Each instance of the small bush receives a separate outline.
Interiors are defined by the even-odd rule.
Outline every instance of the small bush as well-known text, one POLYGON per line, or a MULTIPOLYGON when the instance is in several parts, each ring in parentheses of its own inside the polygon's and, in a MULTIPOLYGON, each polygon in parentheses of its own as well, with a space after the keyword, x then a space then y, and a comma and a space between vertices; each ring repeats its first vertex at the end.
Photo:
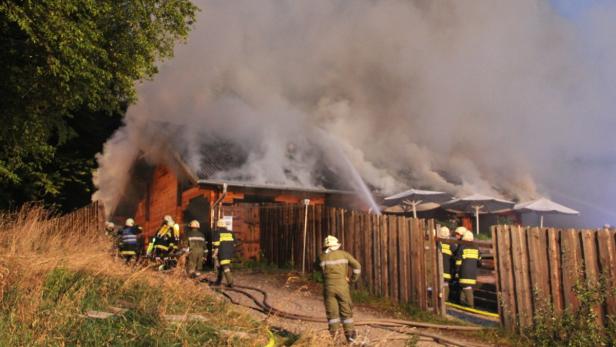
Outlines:
POLYGON ((580 347, 609 346, 616 346, 616 323, 614 317, 608 317, 607 328, 603 329, 599 326, 596 313, 593 308, 604 303, 608 295, 615 295, 615 290, 607 288, 604 278, 595 285, 579 281, 574 287, 574 291, 579 303, 579 308, 575 312, 569 308, 560 313, 556 312, 552 304, 535 294, 536 301, 543 301, 534 317, 532 326, 524 330, 524 334, 534 346, 551 347, 561 346, 580 347))

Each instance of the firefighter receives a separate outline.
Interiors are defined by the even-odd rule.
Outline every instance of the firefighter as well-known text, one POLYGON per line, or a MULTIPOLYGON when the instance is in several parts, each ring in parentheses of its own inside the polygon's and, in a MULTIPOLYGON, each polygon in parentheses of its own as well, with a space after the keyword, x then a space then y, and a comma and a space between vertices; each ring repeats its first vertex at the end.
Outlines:
MULTIPOLYGON (((449 285, 452 279, 452 269, 454 268, 452 265, 453 260, 452 256, 455 249, 456 244, 450 244, 441 242, 440 244, 443 262, 443 299, 448 301, 449 293, 449 285)), ((440 228, 438 236, 441 239, 450 239, 450 231, 448 227, 444 226, 440 228)))
POLYGON ((148 246, 147 255, 153 257, 162 263, 159 268, 159 270, 165 270, 171 268, 174 264, 172 256, 177 249, 179 241, 178 239, 179 233, 179 227, 169 215, 166 215, 163 219, 161 226, 148 246))
MULTIPOLYGON (((461 303, 470 307, 474 307, 474 301, 473 288, 476 284, 477 269, 481 258, 478 249, 471 245, 461 244, 458 248, 455 253, 456 264, 459 288, 461 289, 460 298, 461 303)), ((474 237, 472 232, 467 230, 462 238, 463 241, 473 241, 474 237)))
POLYGON ((233 280, 231 272, 231 262, 234 256, 235 250, 234 242, 235 242, 233 231, 227 229, 225 221, 222 218, 217 221, 216 227, 212 234, 212 245, 214 262, 217 272, 217 277, 215 285, 221 285, 223 276, 224 276, 228 287, 233 287, 233 280))
POLYGON ((185 236, 188 242, 188 257, 186 267, 187 274, 191 277, 197 277, 201 275, 203 263, 204 253, 206 249, 206 242, 204 233, 200 229, 200 223, 196 220, 189 222, 189 226, 185 236))
POLYGON ((355 283, 359 278, 361 271, 361 265, 352 255, 347 252, 340 249, 341 245, 336 237, 330 235, 325 238, 323 247, 325 251, 320 255, 315 267, 322 272, 324 281, 323 292, 326 313, 328 321, 328 327, 331 335, 335 337, 342 321, 343 327, 346 339, 349 343, 353 343, 357 338, 353 323, 352 305, 349 282, 355 283), (348 276, 349 266, 352 268, 352 274, 350 281, 348 276))
POLYGON ((120 256, 125 259, 126 263, 130 262, 133 259, 137 260, 138 252, 138 237, 141 232, 141 228, 135 225, 134 219, 128 218, 125 222, 125 226, 120 230, 119 235, 120 238, 119 243, 120 256))
MULTIPOLYGON (((452 256, 450 257, 451 263, 450 267, 451 273, 451 278, 449 284, 449 288, 448 298, 452 299, 456 303, 460 303, 459 299, 461 295, 461 288, 459 284, 459 280, 457 271, 459 266, 456 262, 456 255, 460 244, 456 244, 451 247, 452 256)), ((454 231, 454 236, 456 240, 462 240, 464 234, 469 231, 463 226, 458 226, 454 231)))

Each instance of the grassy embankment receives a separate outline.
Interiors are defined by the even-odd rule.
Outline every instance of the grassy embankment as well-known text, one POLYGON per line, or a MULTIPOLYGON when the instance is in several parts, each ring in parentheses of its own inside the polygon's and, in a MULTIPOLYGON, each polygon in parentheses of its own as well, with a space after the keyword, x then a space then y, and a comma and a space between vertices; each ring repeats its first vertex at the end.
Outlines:
POLYGON ((81 226, 50 222, 50 215, 40 207, 30 206, 17 212, 0 214, 0 246, 3 250, 0 257, 0 345, 140 345, 144 346, 161 345, 264 346, 267 341, 267 329, 265 325, 235 311, 222 300, 218 298, 205 286, 196 284, 177 274, 162 274, 147 270, 134 270, 111 258, 111 241, 104 233, 81 226), (96 319, 85 317, 89 310, 111 312, 115 307, 124 308, 125 312, 106 319, 96 319), (170 322, 169 315, 179 315, 198 314, 198 320, 170 322))

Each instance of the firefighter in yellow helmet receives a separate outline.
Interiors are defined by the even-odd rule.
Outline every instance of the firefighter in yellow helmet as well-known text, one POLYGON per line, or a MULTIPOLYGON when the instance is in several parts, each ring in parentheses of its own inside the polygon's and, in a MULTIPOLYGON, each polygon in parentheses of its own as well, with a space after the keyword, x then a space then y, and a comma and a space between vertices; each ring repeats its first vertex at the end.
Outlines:
POLYGON ((231 272, 231 262, 235 254, 235 242, 234 233, 230 230, 228 230, 225 221, 220 218, 217 222, 215 230, 212 233, 212 248, 214 264, 217 270, 217 277, 215 285, 221 285, 223 276, 224 276, 228 287, 233 287, 233 278, 231 272))
POLYGON ((174 262, 171 256, 172 256, 178 247, 179 241, 179 225, 173 220, 171 216, 165 215, 163 219, 162 223, 156 234, 148 246, 147 255, 153 257, 162 262, 162 263, 158 270, 165 270, 174 266, 174 262))
MULTIPOLYGON (((460 299, 461 303, 470 307, 474 307, 474 301, 473 288, 476 284, 477 269, 481 258, 479 251, 477 248, 471 245, 462 244, 458 246, 455 254, 457 273, 457 281, 461 290, 460 299)), ((462 238, 463 241, 473 241, 474 237, 472 232, 467 230, 464 234, 462 238)))
MULTIPOLYGON (((449 285, 452 279, 453 259, 453 250, 455 250, 455 244, 451 244, 440 242, 440 246, 442 255, 443 263, 443 300, 447 300, 449 293, 449 285)), ((439 229, 438 235, 439 239, 450 239, 450 231, 448 227, 444 226, 439 229)))
POLYGON ((361 265, 352 255, 347 252, 340 249, 341 245, 336 237, 330 235, 325 238, 323 247, 324 251, 319 257, 315 266, 323 273, 324 285, 323 292, 325 308, 328 321, 328 325, 330 333, 335 336, 342 322, 345 335, 349 343, 353 343, 356 339, 356 334, 353 323, 352 304, 349 282, 355 282, 359 279, 361 271, 361 265), (353 271, 349 281, 349 265, 353 271))
POLYGON ((188 256, 186 264, 186 272, 191 277, 196 277, 201 275, 202 268, 205 249, 206 249, 206 241, 204 233, 200 229, 200 223, 196 219, 190 222, 185 235, 188 245, 188 256))

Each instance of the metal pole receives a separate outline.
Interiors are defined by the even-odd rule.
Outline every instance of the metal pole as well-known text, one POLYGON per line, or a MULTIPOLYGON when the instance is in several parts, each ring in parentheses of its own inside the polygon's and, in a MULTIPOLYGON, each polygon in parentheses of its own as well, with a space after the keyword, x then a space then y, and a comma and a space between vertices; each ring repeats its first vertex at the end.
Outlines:
POLYGON ((303 202, 305 206, 304 222, 303 239, 303 245, 302 266, 302 274, 306 273, 305 272, 305 266, 306 250, 307 230, 308 209, 308 208, 310 201, 309 199, 304 199, 303 202))
POLYGON ((543 215, 540 215, 540 228, 543 228, 543 224, 544 218, 543 220, 543 215))
POLYGON ((416 219, 417 217, 417 213, 416 208, 417 204, 414 200, 412 203, 413 217, 414 218, 416 219))
POLYGON ((479 206, 475 206, 475 210, 476 226, 476 233, 478 236, 479 232, 479 211, 480 207, 479 206))

